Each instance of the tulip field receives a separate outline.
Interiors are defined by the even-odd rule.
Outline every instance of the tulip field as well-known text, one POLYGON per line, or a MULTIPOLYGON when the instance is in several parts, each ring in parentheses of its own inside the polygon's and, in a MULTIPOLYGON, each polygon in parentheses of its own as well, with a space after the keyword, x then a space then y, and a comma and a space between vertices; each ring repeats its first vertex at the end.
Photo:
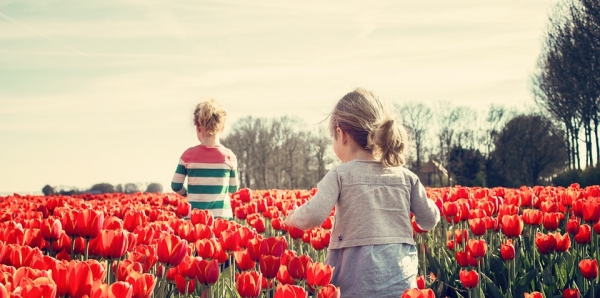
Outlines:
MULTIPOLYGON (((288 211, 310 200, 317 190, 257 190, 243 189, 232 196, 233 220, 215 218, 207 210, 192 210, 185 197, 174 194, 116 194, 61 196, 0 196, 0 297, 158 297, 308 297, 323 298, 340 296, 340 290, 330 283, 334 268, 324 264, 335 212, 319 227, 306 231, 284 226, 283 221, 288 211)), ((591 297, 600 297, 598 275, 598 251, 600 227, 600 186, 581 188, 575 184, 568 187, 475 188, 457 187, 427 189, 429 198, 435 202, 443 217, 432 231, 423 231, 413 221, 414 235, 419 251, 419 274, 416 278, 418 288, 405 291, 400 297, 591 297)))

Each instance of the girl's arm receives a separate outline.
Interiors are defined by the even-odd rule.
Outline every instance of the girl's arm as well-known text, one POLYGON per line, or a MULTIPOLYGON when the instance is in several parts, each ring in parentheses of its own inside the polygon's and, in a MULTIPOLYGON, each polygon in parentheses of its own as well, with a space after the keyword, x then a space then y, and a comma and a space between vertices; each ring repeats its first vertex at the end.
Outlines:
POLYGON ((434 228, 440 219, 440 213, 434 201, 427 198, 426 191, 424 187, 418 179, 417 179, 412 187, 410 195, 410 208, 415 217, 415 220, 419 227, 424 230, 430 230, 434 228))
POLYGON ((229 185, 228 190, 229 193, 236 193, 239 188, 239 184, 238 173, 237 169, 235 169, 230 171, 229 185))
POLYGON ((317 185, 318 190, 312 199, 297 209, 292 211, 285 220, 284 223, 289 226, 305 230, 321 225, 330 214, 338 200, 340 192, 340 183, 338 177, 337 171, 334 169, 327 173, 323 179, 317 185))
POLYGON ((186 170, 184 160, 180 159, 178 164, 174 175, 172 180, 171 187, 173 191, 181 195, 186 195, 187 191, 183 184, 186 176, 187 174, 187 168, 186 170))

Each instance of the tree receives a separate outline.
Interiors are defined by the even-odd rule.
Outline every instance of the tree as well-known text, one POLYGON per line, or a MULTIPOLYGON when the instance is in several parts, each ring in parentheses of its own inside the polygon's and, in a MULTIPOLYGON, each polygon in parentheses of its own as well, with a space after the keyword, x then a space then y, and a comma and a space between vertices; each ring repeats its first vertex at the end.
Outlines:
POLYGON ((415 145, 416 160, 413 169, 416 173, 420 170, 425 154, 425 143, 429 129, 432 117, 432 113, 431 109, 422 103, 410 102, 399 107, 399 109, 403 122, 410 132, 414 141, 415 145))
MULTIPOLYGON (((504 177, 504 181, 499 181, 502 186, 515 187, 523 185, 537 185, 542 177, 549 177, 563 168, 567 159, 564 132, 549 119, 541 115, 520 115, 509 121, 499 134, 495 141, 495 149, 492 153, 497 173, 504 177)), ((487 186, 498 186, 498 182, 494 185, 487 186)))
POLYGON ((161 193, 163 192, 163 188, 161 184, 159 183, 149 183, 146 189, 147 194, 148 193, 161 193))
POLYGON ((140 191, 137 185, 133 183, 126 183, 123 188, 124 193, 129 194, 135 193, 140 191))
POLYGON ((54 189, 53 187, 49 185, 45 185, 42 189, 42 193, 46 196, 53 195, 54 193, 54 189))
POLYGON ((542 52, 539 59, 537 71, 533 78, 533 91, 537 103, 552 115, 557 121, 561 122, 566 131, 567 137, 568 167, 581 169, 581 163, 579 157, 579 145, 580 129, 583 125, 583 130, 585 149, 585 166, 594 165, 592 153, 594 136, 596 145, 596 161, 600 161, 600 146, 598 138, 598 131, 600 106, 600 3, 596 0, 565 0, 550 17, 547 33, 542 52))
POLYGON ((99 184, 94 184, 89 190, 90 192, 97 193, 111 193, 115 192, 114 186, 108 183, 97 183, 99 184))
POLYGON ((123 193, 123 186, 121 184, 117 184, 115 187, 115 192, 119 193, 123 193))
POLYGON ((485 186, 484 171, 484 166, 485 160, 482 154, 477 149, 470 149, 454 146, 450 152, 450 157, 449 170, 455 178, 455 183, 464 186, 485 186))

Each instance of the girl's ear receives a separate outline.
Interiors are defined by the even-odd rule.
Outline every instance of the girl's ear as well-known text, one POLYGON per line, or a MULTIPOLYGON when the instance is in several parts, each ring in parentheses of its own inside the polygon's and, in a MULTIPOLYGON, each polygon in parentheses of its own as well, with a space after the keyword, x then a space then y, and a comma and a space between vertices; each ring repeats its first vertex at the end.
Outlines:
POLYGON ((341 139, 342 144, 346 144, 347 142, 348 135, 342 130, 338 127, 337 130, 338 135, 341 139))

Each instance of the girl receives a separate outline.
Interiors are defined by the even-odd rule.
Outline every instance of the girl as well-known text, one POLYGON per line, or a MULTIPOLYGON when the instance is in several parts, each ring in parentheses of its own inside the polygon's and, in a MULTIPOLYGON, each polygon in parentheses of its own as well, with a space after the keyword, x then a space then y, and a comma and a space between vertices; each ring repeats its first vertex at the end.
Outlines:
POLYGON ((415 174, 403 167, 408 138, 405 128, 393 117, 382 101, 372 93, 363 89, 357 89, 340 99, 330 116, 329 126, 333 141, 333 149, 342 164, 330 170, 318 184, 318 191, 310 201, 289 214, 285 221, 286 225, 306 230, 321 225, 335 205, 334 225, 326 259, 326 263, 334 267, 332 283, 340 288, 342 297, 399 297, 406 289, 415 288, 418 263, 411 221, 411 211, 421 229, 428 230, 433 229, 441 217, 434 202, 428 199, 424 188, 415 174))
POLYGON ((193 113, 197 136, 200 144, 185 151, 180 159, 173 178, 171 186, 172 190, 187 197, 192 209, 209 209, 214 216, 229 219, 233 218, 229 194, 237 191, 237 160, 233 152, 220 144, 220 135, 223 130, 226 117, 226 113, 219 103, 212 99, 198 104, 193 113), (188 176, 188 189, 182 186, 186 176, 188 176))

